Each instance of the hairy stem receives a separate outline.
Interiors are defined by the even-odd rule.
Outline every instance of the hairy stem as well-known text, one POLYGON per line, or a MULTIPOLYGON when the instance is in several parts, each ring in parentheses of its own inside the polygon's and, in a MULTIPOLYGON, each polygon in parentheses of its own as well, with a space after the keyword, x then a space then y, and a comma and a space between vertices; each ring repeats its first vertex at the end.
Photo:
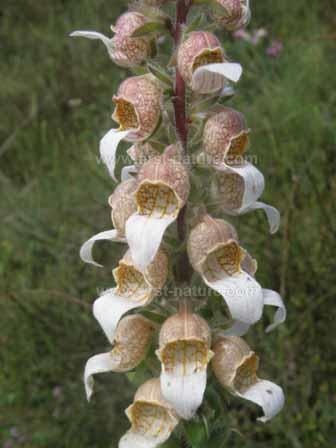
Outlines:
MULTIPOLYGON (((184 151, 184 155, 187 155, 188 137, 188 123, 186 113, 186 88, 185 83, 177 67, 176 69, 174 100, 175 123, 177 134, 184 151)), ((176 20, 174 36, 175 48, 177 48, 181 39, 183 27, 186 23, 190 6, 190 0, 177 0, 176 5, 176 20)), ((187 254, 183 253, 178 261, 176 276, 181 283, 188 282, 190 275, 190 267, 187 254)), ((177 222, 178 236, 181 243, 184 243, 186 238, 186 209, 187 205, 185 205, 183 209, 180 211, 177 222)))

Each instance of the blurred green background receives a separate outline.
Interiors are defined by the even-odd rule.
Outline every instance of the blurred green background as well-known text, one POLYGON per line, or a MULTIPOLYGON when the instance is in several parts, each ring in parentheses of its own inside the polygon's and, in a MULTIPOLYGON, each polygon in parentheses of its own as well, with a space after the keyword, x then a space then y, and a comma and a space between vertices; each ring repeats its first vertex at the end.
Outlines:
MULTIPOLYGON (((123 412, 135 392, 125 376, 114 374, 97 377, 97 393, 89 406, 86 402, 82 381, 83 368, 87 358, 108 348, 105 338, 91 314, 91 304, 99 288, 112 286, 111 268, 122 252, 119 246, 101 245, 97 252, 108 268, 101 270, 82 264, 78 256, 79 246, 92 234, 111 227, 107 198, 115 186, 102 165, 97 163, 98 139, 111 127, 112 95, 127 73, 113 65, 101 43, 70 39, 66 36, 74 29, 92 29, 108 33, 110 25, 125 8, 126 2, 111 0, 2 0, 0 6, 0 108, 0 197, 1 211, 0 272, 1 278, 0 309, 0 442, 2 447, 55 447, 59 448, 114 447, 128 424, 123 412)), ((260 0, 252 2, 253 18, 248 30, 265 28, 269 35, 256 46, 223 34, 223 41, 232 59, 241 61, 245 69, 238 96, 230 103, 246 114, 252 133, 251 152, 258 157, 258 167, 265 173, 267 185, 263 200, 279 207, 282 215, 282 226, 278 234, 271 237, 261 211, 239 219, 239 231, 243 242, 259 261, 258 279, 266 287, 280 290, 288 306, 288 321, 279 329, 266 337, 261 323, 247 337, 260 356, 262 376, 272 379, 285 388, 288 403, 281 415, 266 425, 254 423, 257 412, 254 406, 234 399, 229 401, 223 419, 223 437, 231 447, 274 447, 315 448, 336 446, 335 373, 335 271, 336 134, 335 117, 336 95, 336 13, 334 0, 284 0, 276 2, 260 0), (284 48, 276 58, 266 54, 273 40, 280 40, 284 48)))

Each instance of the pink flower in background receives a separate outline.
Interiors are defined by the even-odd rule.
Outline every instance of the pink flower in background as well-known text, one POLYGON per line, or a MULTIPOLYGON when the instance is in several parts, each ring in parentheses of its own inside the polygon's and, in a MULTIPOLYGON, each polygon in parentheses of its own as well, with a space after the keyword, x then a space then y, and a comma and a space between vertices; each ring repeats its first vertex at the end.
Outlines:
POLYGON ((283 44, 281 41, 277 40, 273 40, 271 43, 271 44, 266 50, 266 54, 270 57, 276 58, 280 55, 283 50, 283 44))
POLYGON ((247 32, 242 28, 233 33, 233 37, 238 40, 243 40, 252 44, 252 45, 256 45, 268 35, 268 31, 264 28, 260 28, 251 32, 247 32))
POLYGON ((247 40, 249 38, 250 34, 244 29, 242 28, 234 32, 233 33, 233 37, 236 39, 247 40))

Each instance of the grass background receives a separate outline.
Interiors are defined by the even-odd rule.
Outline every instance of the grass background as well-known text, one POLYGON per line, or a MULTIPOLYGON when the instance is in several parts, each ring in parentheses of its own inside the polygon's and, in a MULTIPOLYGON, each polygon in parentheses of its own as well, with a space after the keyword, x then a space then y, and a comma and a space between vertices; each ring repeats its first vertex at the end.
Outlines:
MULTIPOLYGON (((96 395, 89 407, 85 401, 81 372, 88 357, 107 348, 106 340, 91 314, 91 304, 97 293, 96 287, 111 286, 110 268, 120 255, 120 247, 103 246, 101 254, 108 268, 99 270, 85 266, 78 259, 79 245, 94 233, 111 227, 107 199, 115 186, 96 159, 98 138, 110 127, 111 97, 118 84, 128 74, 112 65, 101 44, 68 39, 67 34, 74 29, 95 29, 108 33, 108 27, 125 7, 125 2, 101 0, 2 0, 0 7, 0 43, 1 59, 0 82, 0 216, 1 220, 0 263, 1 288, 0 299, 0 440, 3 447, 40 447, 75 448, 116 446, 116 442, 128 425, 123 410, 131 399, 133 391, 124 375, 99 376, 96 395)), ((250 28, 266 27, 271 37, 283 41, 284 50, 278 59, 271 59, 264 53, 269 40, 255 47, 225 36, 225 45, 232 59, 241 61, 246 70, 238 94, 231 104, 246 114, 252 132, 252 153, 257 155, 259 168, 264 172, 267 182, 264 200, 278 206, 282 215, 282 227, 277 235, 269 237, 264 217, 258 212, 239 219, 239 232, 244 243, 259 261, 259 279, 263 286, 281 290, 288 306, 288 319, 285 326, 265 338, 261 324, 247 338, 262 357, 262 374, 284 386, 287 398, 286 408, 279 417, 265 426, 255 423, 256 408, 236 399, 227 403, 223 437, 231 447, 275 447, 314 448, 335 446, 335 320, 335 213, 336 191, 335 163, 336 139, 335 115, 336 95, 335 33, 336 15, 333 0, 284 0, 277 2, 260 0, 252 3, 254 15, 250 28)))

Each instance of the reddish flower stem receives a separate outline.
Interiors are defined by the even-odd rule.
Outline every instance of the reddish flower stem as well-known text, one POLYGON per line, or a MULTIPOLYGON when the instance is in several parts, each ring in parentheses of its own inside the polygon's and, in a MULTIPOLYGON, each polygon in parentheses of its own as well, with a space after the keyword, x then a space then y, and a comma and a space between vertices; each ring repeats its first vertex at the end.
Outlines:
MULTIPOLYGON (((178 67, 176 69, 174 100, 175 124, 178 137, 182 145, 185 155, 187 154, 188 136, 188 122, 186 114, 186 88, 185 83, 179 72, 178 67)), ((188 0, 177 0, 176 5, 176 21, 174 34, 175 48, 177 48, 180 42, 184 25, 186 24, 191 2, 188 0)), ((188 282, 190 277, 190 267, 187 254, 183 253, 177 265, 177 279, 181 282, 188 282)), ((181 243, 185 242, 186 236, 186 223, 185 219, 187 206, 185 205, 180 212, 177 221, 177 226, 178 236, 181 243)))

